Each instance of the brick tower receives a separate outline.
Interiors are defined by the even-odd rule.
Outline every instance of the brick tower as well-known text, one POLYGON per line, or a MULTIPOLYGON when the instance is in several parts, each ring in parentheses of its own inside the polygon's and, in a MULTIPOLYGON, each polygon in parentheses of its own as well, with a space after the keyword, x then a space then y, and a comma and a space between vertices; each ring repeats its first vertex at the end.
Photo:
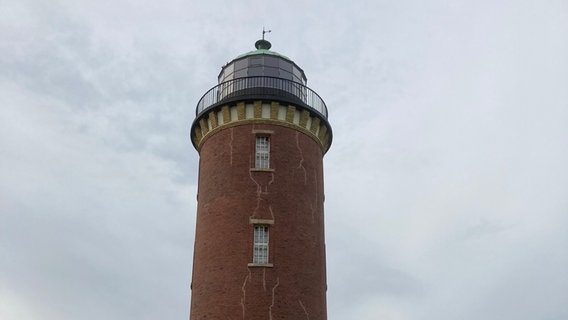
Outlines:
POLYGON ((217 85, 204 94, 197 105, 196 116, 191 128, 191 140, 200 155, 196 233, 192 279, 191 320, 244 319, 250 320, 287 319, 326 319, 326 267, 325 263, 323 157, 332 142, 332 132, 328 122, 326 105, 319 95, 306 86, 306 78, 302 69, 286 56, 270 50, 271 44, 263 39, 256 42, 256 50, 239 56, 224 66, 219 75, 217 85))

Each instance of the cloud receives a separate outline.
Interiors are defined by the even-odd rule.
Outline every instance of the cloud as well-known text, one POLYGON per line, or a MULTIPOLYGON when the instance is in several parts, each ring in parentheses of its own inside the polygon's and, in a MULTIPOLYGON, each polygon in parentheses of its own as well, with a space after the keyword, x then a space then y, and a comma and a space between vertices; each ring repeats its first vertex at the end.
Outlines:
POLYGON ((565 251, 568 202, 564 194, 568 186, 566 130, 568 92, 564 88, 568 80, 567 7, 557 0, 544 3, 438 2, 269 3, 265 1, 231 2, 71 2, 10 1, 0 13, 0 191, 0 284, 0 313, 6 319, 125 319, 188 318, 198 156, 189 142, 188 132, 198 98, 215 84, 220 65, 249 50, 265 25, 275 50, 291 57, 306 71, 310 86, 327 101, 335 141, 325 158, 326 226, 328 266, 328 319, 504 319, 564 319, 568 313, 566 299, 568 259, 565 251))

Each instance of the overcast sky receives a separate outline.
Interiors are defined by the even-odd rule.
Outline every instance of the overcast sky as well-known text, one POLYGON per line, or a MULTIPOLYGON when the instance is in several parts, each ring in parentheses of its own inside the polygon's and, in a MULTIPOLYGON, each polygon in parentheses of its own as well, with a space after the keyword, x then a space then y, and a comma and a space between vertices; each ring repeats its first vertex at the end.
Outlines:
POLYGON ((0 320, 188 319, 196 207, 198 156, 188 138, 197 100, 215 84, 220 67, 238 55, 250 51, 266 25, 274 50, 292 58, 306 72, 308 83, 327 103, 335 141, 324 159, 329 319, 432 320, 568 320, 568 1, 305 1, 175 1, 78 1, 0 0, 0 320))

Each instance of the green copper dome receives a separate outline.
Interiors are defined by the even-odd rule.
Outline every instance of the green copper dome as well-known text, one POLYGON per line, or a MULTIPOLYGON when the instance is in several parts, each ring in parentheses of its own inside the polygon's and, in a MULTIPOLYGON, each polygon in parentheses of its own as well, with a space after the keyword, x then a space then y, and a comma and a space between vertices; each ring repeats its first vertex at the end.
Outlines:
POLYGON ((292 60, 286 56, 274 51, 270 51, 271 45, 269 41, 262 39, 264 40, 259 40, 254 44, 257 49, 244 54, 242 54, 236 57, 235 60, 240 59, 244 57, 255 55, 261 55, 261 54, 277 56, 292 62, 292 60))

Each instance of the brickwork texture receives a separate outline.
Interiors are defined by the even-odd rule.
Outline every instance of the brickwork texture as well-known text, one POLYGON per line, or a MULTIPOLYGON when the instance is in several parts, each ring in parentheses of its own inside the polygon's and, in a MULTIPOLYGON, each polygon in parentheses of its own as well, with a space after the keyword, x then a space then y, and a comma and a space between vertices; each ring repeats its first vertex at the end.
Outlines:
MULTIPOLYGON (((279 319, 326 319, 326 282, 323 203, 324 199, 323 172, 323 150, 320 141, 307 133, 282 125, 253 122, 239 125, 220 127, 203 141, 199 148, 200 155, 196 235, 192 281, 191 320, 218 319, 274 320, 279 319), (251 221, 269 221, 269 266, 250 265, 253 261, 253 228, 251 221), (258 132, 269 132, 270 150, 270 170, 255 170, 255 139, 258 132)), ((304 126, 308 115, 302 114, 301 122, 304 126)), ((271 111, 271 117, 276 117, 276 111, 271 111)))

